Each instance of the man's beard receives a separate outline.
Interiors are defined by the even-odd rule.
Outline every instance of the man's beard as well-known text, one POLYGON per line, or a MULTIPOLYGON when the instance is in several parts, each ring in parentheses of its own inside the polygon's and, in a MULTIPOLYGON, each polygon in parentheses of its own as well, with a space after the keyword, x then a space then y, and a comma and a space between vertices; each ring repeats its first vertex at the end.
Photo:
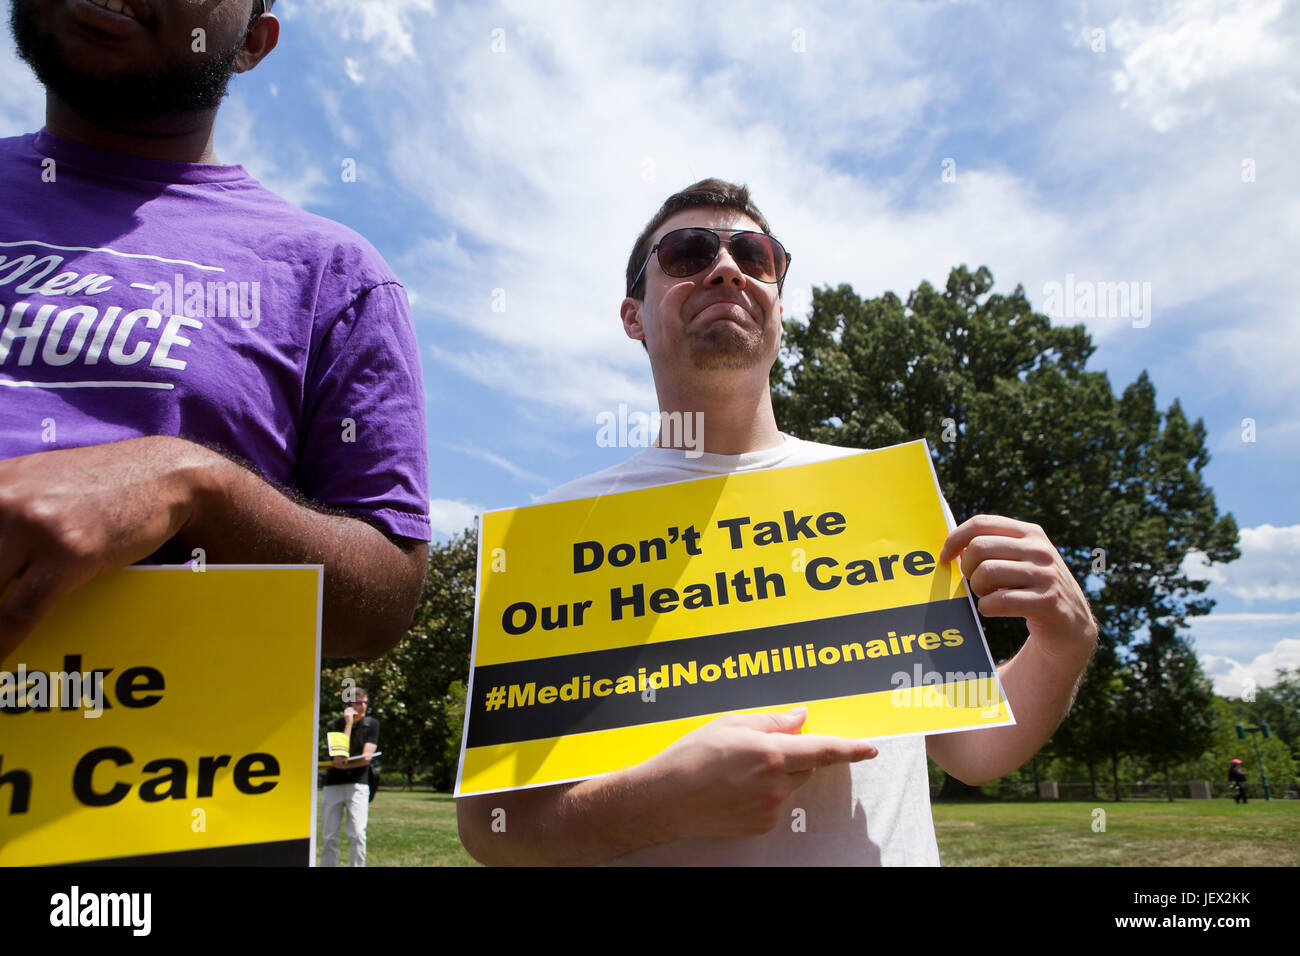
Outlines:
POLYGON ((20 58, 31 66, 38 80, 44 87, 78 113, 93 121, 112 127, 136 127, 217 108, 224 95, 242 43, 229 50, 215 51, 205 57, 144 73, 125 76, 95 77, 82 72, 68 62, 55 36, 38 32, 32 0, 12 0, 10 28, 20 58))
POLYGON ((751 367, 766 358, 769 351, 767 329, 755 330, 739 327, 728 321, 715 321, 690 340, 690 353, 693 366, 698 369, 743 369, 751 367))

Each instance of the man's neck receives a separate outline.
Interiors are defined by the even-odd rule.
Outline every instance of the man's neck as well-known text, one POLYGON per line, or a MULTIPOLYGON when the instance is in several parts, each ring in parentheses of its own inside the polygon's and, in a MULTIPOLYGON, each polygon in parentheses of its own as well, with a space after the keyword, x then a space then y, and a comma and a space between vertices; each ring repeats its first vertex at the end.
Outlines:
POLYGON ((47 93, 46 112, 46 129, 53 135, 100 149, 148 159, 183 163, 220 164, 213 147, 213 131, 217 110, 206 111, 171 120, 154 128, 124 129, 106 126, 96 122, 75 111, 56 96, 47 93))
POLYGON ((656 444, 661 447, 684 447, 683 434, 694 442, 693 450, 714 454, 737 455, 777 447, 783 441, 773 413, 769 384, 765 378, 760 382, 743 381, 740 375, 719 375, 682 383, 656 383, 661 414, 660 435, 656 444), (671 413, 680 413, 680 420, 669 417, 671 413), (688 425, 686 416, 692 416, 688 425))

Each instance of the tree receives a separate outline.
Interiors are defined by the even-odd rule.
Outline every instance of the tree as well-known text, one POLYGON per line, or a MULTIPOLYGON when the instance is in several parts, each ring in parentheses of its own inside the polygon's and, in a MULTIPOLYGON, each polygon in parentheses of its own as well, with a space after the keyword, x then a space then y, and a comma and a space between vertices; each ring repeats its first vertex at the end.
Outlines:
POLYGON ((1094 799, 1099 799, 1097 768, 1103 761, 1109 765, 1113 800, 1120 801, 1119 765, 1130 722, 1130 710, 1126 693, 1125 672, 1116 647, 1112 642, 1099 642, 1099 647, 1090 665, 1089 672, 1082 683, 1069 719, 1062 724, 1050 742, 1054 749, 1086 765, 1094 799))
POLYGON ((1134 751, 1151 759, 1164 773, 1168 801, 1173 802, 1171 765, 1198 758, 1213 743, 1215 727, 1215 708, 1213 691, 1187 641, 1178 635, 1172 623, 1151 624, 1148 640, 1137 645, 1128 673, 1130 682, 1129 741, 1134 751))
POLYGON ((1273 736, 1285 742, 1296 760, 1300 762, 1300 666, 1289 672, 1280 668, 1276 670, 1276 680, 1273 686, 1257 690, 1255 702, 1241 702, 1238 718, 1241 722, 1254 725, 1268 723, 1273 736))
POLYGON ((1226 776, 1231 758, 1242 758, 1244 771, 1252 784, 1250 793, 1254 796, 1262 796, 1259 763, 1253 746, 1258 745, 1275 799, 1281 798, 1286 789, 1296 789, 1297 763, 1285 741, 1274 736, 1267 740, 1243 741, 1237 737, 1236 723, 1255 725, 1259 716, 1252 703, 1217 697, 1214 703, 1214 732, 1211 746, 1181 769, 1187 779, 1209 780, 1222 793, 1226 792, 1226 776), (1252 709, 1249 717, 1243 718, 1241 706, 1252 709))
POLYGON ((426 767, 435 787, 447 790, 454 780, 464 713, 464 684, 467 680, 472 640, 477 548, 477 530, 468 530, 442 544, 432 546, 426 581, 410 627, 395 649, 376 662, 327 661, 329 666, 322 674, 322 700, 332 691, 336 701, 343 677, 351 676, 370 693, 372 713, 381 720, 383 761, 389 766, 416 772, 426 767))

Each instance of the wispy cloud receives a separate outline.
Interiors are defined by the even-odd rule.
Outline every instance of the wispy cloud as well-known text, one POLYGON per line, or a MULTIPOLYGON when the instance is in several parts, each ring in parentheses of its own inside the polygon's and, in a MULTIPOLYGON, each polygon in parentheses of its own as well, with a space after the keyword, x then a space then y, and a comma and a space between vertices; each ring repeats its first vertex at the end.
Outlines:
POLYGON ((455 452, 480 460, 496 467, 508 473, 521 482, 545 484, 550 480, 520 467, 505 458, 485 449, 468 446, 461 446, 443 443, 443 447, 455 452))

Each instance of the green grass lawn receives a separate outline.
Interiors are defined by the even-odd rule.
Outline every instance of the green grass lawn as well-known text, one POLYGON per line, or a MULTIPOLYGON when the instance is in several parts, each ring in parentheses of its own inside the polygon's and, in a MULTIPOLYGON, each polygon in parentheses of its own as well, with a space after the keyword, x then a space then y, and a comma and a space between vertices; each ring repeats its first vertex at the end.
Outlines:
MULTIPOLYGON (((463 848, 457 833, 455 803, 450 794, 422 791, 385 790, 381 788, 371 804, 367 829, 367 866, 469 866, 478 865, 463 848)), ((348 865, 348 840, 344 826, 340 841, 340 864, 348 865)), ((323 813, 323 798, 318 791, 317 820, 319 828, 323 813)), ((320 833, 317 829, 317 850, 319 859, 320 833)))
POLYGON ((1024 866, 1047 865, 1078 866, 1300 866, 1300 800, 1252 800, 1244 807, 1222 797, 1216 800, 1096 802, 1010 803, 967 804, 941 803, 932 806, 942 865, 949 866, 1024 866), (1095 808, 1105 810, 1105 832, 1093 831, 1095 808))
MULTIPOLYGON (((942 864, 946 866, 1228 866, 1235 865, 1300 866, 1300 800, 1252 801, 1244 807, 1225 798, 1209 801, 1143 802, 939 803, 932 808, 942 864), (1095 807, 1105 811, 1105 832, 1093 831, 1095 807)), ((367 866, 449 866, 476 865, 463 849, 457 837, 454 802, 449 794, 380 790, 370 808, 367 866)), ((347 864, 347 835, 341 837, 341 858, 347 864)))

